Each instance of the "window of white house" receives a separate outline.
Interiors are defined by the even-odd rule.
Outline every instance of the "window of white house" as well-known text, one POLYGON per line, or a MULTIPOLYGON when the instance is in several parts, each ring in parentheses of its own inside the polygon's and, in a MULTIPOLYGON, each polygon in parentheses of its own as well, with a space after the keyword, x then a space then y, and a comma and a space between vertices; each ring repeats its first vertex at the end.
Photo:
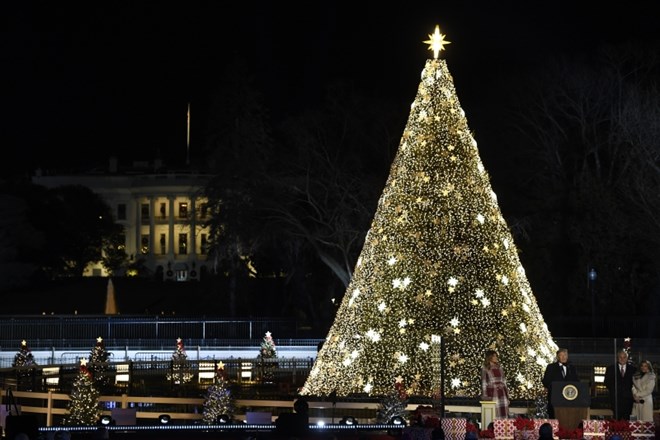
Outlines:
POLYGON ((185 233, 180 233, 179 236, 179 254, 183 255, 187 254, 187 234, 185 233))
POLYGON ((188 203, 186 202, 180 202, 179 205, 179 218, 187 218, 188 216, 188 203))
POLYGON ((145 234, 141 235, 141 253, 144 254, 148 254, 149 252, 149 235, 145 234))

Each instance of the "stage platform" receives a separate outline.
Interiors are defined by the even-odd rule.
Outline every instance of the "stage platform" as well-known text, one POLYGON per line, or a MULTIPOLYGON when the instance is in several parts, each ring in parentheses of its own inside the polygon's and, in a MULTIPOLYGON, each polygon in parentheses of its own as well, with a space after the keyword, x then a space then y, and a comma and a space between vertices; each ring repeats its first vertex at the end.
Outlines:
POLYGON ((99 426, 77 427, 40 427, 38 437, 45 440, 57 440, 61 439, 82 440, 113 439, 198 439, 281 440, 294 438, 315 440, 344 439, 386 440, 400 438, 405 426, 399 425, 369 424, 357 425, 332 424, 323 426, 309 425, 309 431, 303 436, 295 435, 285 432, 278 432, 274 424, 264 425, 253 425, 241 424, 219 425, 186 424, 182 425, 146 426, 99 426))

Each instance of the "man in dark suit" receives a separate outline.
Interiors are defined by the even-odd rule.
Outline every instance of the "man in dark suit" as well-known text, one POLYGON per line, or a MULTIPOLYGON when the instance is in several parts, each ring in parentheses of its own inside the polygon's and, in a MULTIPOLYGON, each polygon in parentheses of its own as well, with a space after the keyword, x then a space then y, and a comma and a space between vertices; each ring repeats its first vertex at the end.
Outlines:
POLYGON ((609 392, 610 402, 613 413, 616 420, 629 420, 632 410, 634 400, 632 392, 633 376, 636 370, 634 366, 628 362, 628 354, 624 349, 617 352, 617 363, 613 365, 608 366, 605 373, 605 384, 609 392))
POLYGON ((557 361, 547 365, 543 376, 542 383, 546 390, 548 400, 547 407, 549 418, 553 419, 555 418, 554 409, 552 402, 552 382, 559 381, 579 381, 579 380, 575 366, 568 363, 568 350, 565 348, 561 348, 556 352, 557 361))

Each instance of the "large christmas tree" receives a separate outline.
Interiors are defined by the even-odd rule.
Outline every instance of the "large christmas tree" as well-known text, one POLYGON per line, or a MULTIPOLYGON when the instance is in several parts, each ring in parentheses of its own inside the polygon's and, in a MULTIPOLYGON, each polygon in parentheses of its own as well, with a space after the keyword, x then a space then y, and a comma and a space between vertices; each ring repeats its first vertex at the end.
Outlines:
POLYGON ((444 390, 446 397, 463 396, 475 397, 481 394, 480 372, 486 349, 498 350, 512 398, 534 398, 541 390, 541 378, 545 365, 553 360, 556 349, 529 285, 510 232, 502 214, 455 90, 446 62, 436 57, 446 42, 437 27, 429 42, 435 57, 427 61, 421 76, 421 81, 386 184, 352 278, 335 319, 302 392, 308 395, 350 394, 389 395, 396 383, 403 383, 408 395, 439 396, 441 387, 441 371, 445 371, 444 390))
POLYGON ((67 425, 95 425, 98 421, 101 412, 99 404, 99 398, 100 394, 94 384, 91 373, 87 368, 87 359, 83 358, 80 362, 80 369, 74 381, 70 397, 70 401, 68 407, 68 414, 63 422, 67 425))

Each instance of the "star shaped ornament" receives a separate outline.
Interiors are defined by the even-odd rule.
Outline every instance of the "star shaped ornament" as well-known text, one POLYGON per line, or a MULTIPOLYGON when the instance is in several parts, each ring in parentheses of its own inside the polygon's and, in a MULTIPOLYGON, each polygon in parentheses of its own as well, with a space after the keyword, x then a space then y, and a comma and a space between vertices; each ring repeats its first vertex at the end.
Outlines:
POLYGON ((429 40, 423 42, 430 45, 428 49, 433 51, 434 55, 434 59, 437 59, 440 52, 444 50, 444 46, 452 42, 445 40, 445 35, 441 34, 439 30, 439 26, 436 24, 435 30, 433 34, 429 34, 429 40))

